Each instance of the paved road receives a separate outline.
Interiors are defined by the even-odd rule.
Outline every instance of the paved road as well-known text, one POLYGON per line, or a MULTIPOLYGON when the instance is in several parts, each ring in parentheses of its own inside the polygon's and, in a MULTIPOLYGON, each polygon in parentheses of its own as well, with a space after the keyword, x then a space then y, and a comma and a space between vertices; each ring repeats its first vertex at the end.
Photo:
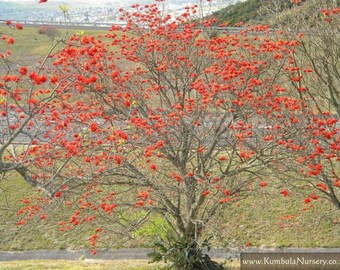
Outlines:
MULTIPOLYGON (((29 260, 42 259, 53 260, 57 259, 70 260, 89 259, 104 260, 148 260, 147 253, 152 249, 120 249, 111 251, 103 250, 97 250, 97 255, 92 255, 90 251, 86 250, 73 251, 65 250, 45 250, 23 251, 22 252, 18 251, 13 252, 9 251, 0 251, 0 261, 29 260)), ((208 254, 213 258, 219 259, 232 258, 234 259, 239 258, 239 252, 227 252, 222 249, 212 249, 208 254)))
MULTIPOLYGON (((97 254, 93 255, 87 250, 72 251, 66 250, 50 250, 18 251, 14 252, 8 251, 0 251, 0 261, 31 260, 41 259, 52 260, 60 259, 65 260, 93 259, 100 260, 148 260, 147 253, 152 249, 120 249, 111 251, 103 250, 97 250, 97 254)), ((312 249, 302 248, 267 249, 266 249, 250 248, 243 251, 245 252, 250 252, 263 253, 272 252, 295 253, 340 253, 340 248, 316 248, 312 249)), ((239 259, 241 250, 231 250, 227 251, 220 248, 210 249, 208 255, 214 259, 239 259)))
MULTIPOLYGON (((110 29, 112 25, 124 27, 123 26, 127 25, 124 23, 101 23, 79 22, 67 22, 69 23, 59 22, 37 21, 23 20, 16 21, 16 22, 21 24, 25 27, 33 27, 37 28, 41 27, 45 25, 52 26, 61 29, 73 29, 96 30, 106 30, 110 29)), ((214 30, 221 32, 227 32, 230 34, 235 34, 239 33, 240 30, 244 30, 248 28, 245 27, 214 27, 214 30)), ((6 20, 0 20, 0 25, 4 25, 6 24, 6 20)))
POLYGON ((37 250, 17 252, 12 252, 0 251, 0 261, 28 260, 42 259, 53 260, 57 259, 70 260, 78 260, 82 258, 104 260, 110 260, 143 259, 147 259, 147 254, 148 250, 142 249, 122 249, 114 251, 102 251, 98 250, 96 255, 92 255, 90 251, 84 250, 75 251, 63 250, 37 250))

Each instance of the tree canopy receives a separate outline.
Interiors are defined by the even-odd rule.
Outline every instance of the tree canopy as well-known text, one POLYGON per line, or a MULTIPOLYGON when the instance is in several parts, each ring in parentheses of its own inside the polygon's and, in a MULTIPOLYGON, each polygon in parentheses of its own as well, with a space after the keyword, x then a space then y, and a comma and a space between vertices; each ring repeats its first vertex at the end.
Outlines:
MULTIPOLYGON (((290 185, 299 186, 306 182, 331 199, 338 208, 338 186, 339 136, 336 124, 339 120, 332 116, 332 111, 321 110, 304 95, 306 88, 303 78, 313 71, 307 66, 301 69, 296 62, 297 52, 304 35, 294 33, 288 35, 283 31, 274 32, 266 26, 249 27, 234 35, 226 33, 210 38, 208 32, 216 24, 214 20, 197 20, 198 5, 188 7, 181 16, 174 18, 161 12, 157 3, 143 6, 133 5, 134 12, 121 11, 121 19, 127 23, 124 27, 113 26, 105 36, 72 35, 60 51, 53 51, 35 67, 14 64, 8 50, 14 45, 14 38, 5 36, 1 61, 4 68, 0 83, 0 125, 0 174, 15 170, 30 184, 44 191, 47 196, 41 196, 30 206, 22 210, 20 224, 35 216, 46 217, 45 206, 56 203, 77 208, 69 221, 60 221, 61 230, 66 230, 98 218, 105 218, 118 231, 124 233, 139 226, 154 213, 163 216, 167 235, 190 254, 176 266, 190 268, 209 262, 201 253, 199 246, 202 231, 217 214, 231 204, 266 186, 271 179, 287 174, 295 179, 290 185), (138 220, 129 219, 129 214, 136 211, 141 214, 138 220), (193 254, 198 257, 192 261, 188 258, 193 254)), ((98 238, 105 237, 102 228, 96 228, 90 242, 94 247, 98 238)), ((285 187, 277 191, 277 197, 290 195, 285 187)), ((164 254, 155 252, 157 259, 164 259, 164 254)), ((338 16, 339 8, 332 15, 338 16)))

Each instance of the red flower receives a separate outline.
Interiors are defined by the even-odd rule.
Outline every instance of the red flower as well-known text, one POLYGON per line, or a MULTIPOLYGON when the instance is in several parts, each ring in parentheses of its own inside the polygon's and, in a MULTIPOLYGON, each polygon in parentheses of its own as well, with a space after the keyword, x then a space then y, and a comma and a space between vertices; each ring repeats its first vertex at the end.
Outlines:
POLYGON ((321 11, 325 16, 329 16, 330 14, 330 12, 326 9, 322 9, 321 11))
POLYGON ((128 139, 128 135, 125 133, 121 131, 119 131, 119 137, 124 140, 127 140, 128 139))
POLYGON ((202 153, 204 149, 204 147, 200 147, 197 149, 197 153, 202 153))
POLYGON ((141 198, 145 200, 146 199, 150 196, 149 195, 147 192, 143 191, 141 191, 140 193, 139 191, 138 198, 141 198))
POLYGON ((323 183, 317 183, 316 186, 325 191, 327 191, 327 186, 323 183))
POLYGON ((151 170, 154 171, 156 170, 156 165, 155 164, 151 164, 150 167, 151 170))
POLYGON ((120 166, 122 161, 120 156, 115 156, 115 160, 118 166, 120 166))
POLYGON ((288 196, 288 191, 284 189, 280 191, 280 194, 284 196, 284 197, 288 196))
POLYGON ((23 29, 22 25, 18 23, 16 23, 15 26, 16 29, 21 30, 23 29))
POLYGON ((89 128, 91 132, 95 132, 98 131, 98 127, 97 123, 93 122, 89 124, 89 128))
POLYGON ((50 79, 50 81, 53 85, 54 84, 58 82, 58 78, 54 75, 52 75, 50 79))
POLYGON ((6 25, 10 25, 12 23, 11 20, 6 20, 6 25))
POLYGON ((317 195, 313 194, 310 195, 310 196, 313 200, 317 200, 319 197, 317 195))
POLYGON ((111 73, 111 77, 114 78, 118 77, 119 73, 119 71, 117 70, 115 70, 111 73))
POLYGON ((260 184, 261 187, 266 187, 267 185, 268 184, 264 181, 263 180, 260 184))
POLYGON ((45 219, 46 217, 46 216, 43 212, 40 216, 40 219, 45 219))
POLYGON ((129 100, 127 99, 124 100, 124 105, 126 108, 130 107, 131 104, 129 100))
POLYGON ((137 202, 135 207, 138 208, 144 205, 144 201, 139 201, 137 202))
POLYGON ((230 198, 224 198, 218 201, 220 202, 218 203, 222 204, 226 203, 230 201, 230 198))
POLYGON ((6 44, 14 44, 14 40, 13 37, 9 37, 6 42, 8 43, 6 44))
POLYGON ((182 178, 181 180, 181 176, 175 174, 174 176, 173 174, 173 178, 178 182, 181 182, 182 178))
POLYGON ((211 193, 209 192, 211 191, 207 190, 203 192, 202 191, 202 196, 207 196, 211 193))
POLYGON ((304 200, 304 204, 306 204, 310 203, 311 199, 310 201, 310 198, 305 198, 304 200))
POLYGON ((55 192, 54 196, 55 198, 59 198, 61 196, 61 192, 60 191, 56 191, 58 192, 55 192))
POLYGON ((19 71, 21 75, 26 75, 27 73, 27 68, 22 66, 23 67, 19 67, 19 71))

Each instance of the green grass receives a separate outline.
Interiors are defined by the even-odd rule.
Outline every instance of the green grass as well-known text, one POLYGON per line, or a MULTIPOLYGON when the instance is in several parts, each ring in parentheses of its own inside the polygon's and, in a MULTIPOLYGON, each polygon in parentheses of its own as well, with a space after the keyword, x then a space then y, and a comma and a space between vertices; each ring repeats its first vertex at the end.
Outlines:
POLYGON ((23 216, 18 216, 17 211, 24 205, 18 200, 28 198, 33 198, 38 195, 35 189, 26 184, 17 174, 7 175, 5 179, 0 180, 0 217, 1 221, 0 232, 0 244, 1 250, 18 250, 41 249, 64 249, 69 248, 74 249, 82 247, 89 248, 88 243, 88 239, 93 233, 93 224, 84 224, 75 228, 70 231, 61 232, 58 223, 60 221, 69 219, 73 212, 72 209, 64 209, 58 212, 59 208, 54 209, 48 209, 49 214, 45 221, 37 218, 31 220, 30 222, 23 225, 16 225, 18 220, 23 216), (79 237, 73 237, 75 233, 79 237))
POLYGON ((65 270, 83 270, 87 269, 92 270, 108 270, 112 269, 117 270, 154 270, 159 269, 158 267, 153 265, 149 265, 147 261, 139 260, 141 261, 122 261, 118 260, 114 261, 75 261, 53 260, 32 260, 30 261, 22 261, 4 262, 0 262, 0 270, 43 270, 47 269, 52 270, 52 269, 65 270))
MULTIPOLYGON (((14 39, 14 44, 9 46, 12 52, 12 57, 18 62, 35 61, 44 57, 50 50, 52 46, 52 42, 50 38, 43 34, 38 34, 38 27, 26 27, 24 26, 23 30, 10 29, 9 27, 4 26, 0 26, 0 35, 4 34, 9 37, 11 35, 14 39)), ((63 38, 67 35, 68 36, 82 32, 87 35, 94 35, 103 34, 108 31, 94 30, 70 29, 69 30, 63 29, 57 29, 60 33, 59 38, 63 38)), ((62 44, 61 44, 56 48, 61 48, 62 44)))
MULTIPOLYGON (((314 207, 307 211, 303 211, 303 194, 286 197, 280 195, 276 186, 269 186, 262 190, 266 192, 252 195, 240 202, 239 206, 233 205, 217 215, 215 220, 208 225, 207 234, 214 234, 213 246, 220 247, 244 246, 248 242, 253 246, 280 247, 340 247, 338 212, 332 212, 333 206, 325 201, 314 201, 314 207), (294 215, 293 219, 282 219, 282 216, 294 215)), ((60 232, 58 224, 62 219, 67 221, 72 214, 72 210, 67 208, 56 209, 53 213, 49 213, 46 220, 34 219, 26 224, 20 226, 16 224, 19 219, 15 212, 22 206, 19 202, 20 198, 32 197, 37 192, 25 183, 18 175, 7 175, 7 179, 0 180, 0 209, 0 217, 1 221, 0 232, 0 242, 1 250, 59 249, 73 249, 90 248, 88 239, 93 233, 93 228, 100 225, 100 220, 95 224, 83 224, 69 231, 60 232)), ((134 234, 135 238, 124 242, 124 247, 144 247, 159 235, 157 228, 160 221, 158 217, 152 222, 146 224, 134 234)), ((116 241, 121 240, 119 235, 111 235, 110 243, 114 244, 110 248, 117 248, 116 241)), ((98 243, 98 248, 109 248, 105 244, 98 243)))
POLYGON ((34 57, 40 57, 47 53, 51 47, 51 41, 47 36, 43 35, 39 35, 37 32, 38 28, 23 27, 23 30, 17 30, 13 29, 13 30, 8 27, 4 26, 0 26, 0 33, 10 37, 10 36, 14 38, 14 44, 9 46, 12 52, 12 56, 15 56, 21 58, 25 58, 25 59, 34 57))
MULTIPOLYGON (((271 1, 245 0, 232 5, 226 7, 213 13, 213 16, 217 19, 219 23, 229 23, 232 25, 238 22, 241 22, 255 24, 268 24, 275 27, 277 22, 279 18, 281 24, 288 26, 296 21, 296 17, 302 14, 310 14, 310 10, 315 6, 315 2, 303 0, 300 1, 300 6, 303 10, 297 10, 294 8, 295 4, 293 4, 288 1, 276 1, 277 5, 271 5, 271 1), (273 15, 272 11, 277 12, 273 15), (298 11, 300 14, 297 14, 298 11)), ((336 3, 337 6, 339 6, 340 2, 339 0, 323 0, 324 4, 336 3)))
POLYGON ((229 23, 232 25, 238 22, 246 22, 250 20, 258 17, 259 15, 258 13, 262 5, 260 1, 254 0, 248 0, 244 2, 241 2, 228 6, 214 13, 213 15, 217 17, 218 21, 221 23, 229 23))
POLYGON ((266 188, 267 193, 254 194, 249 197, 238 206, 231 206, 229 210, 221 214, 211 228, 215 235, 216 243, 225 246, 244 246, 247 242, 256 247, 312 247, 340 247, 338 211, 334 212, 334 207, 328 202, 324 200, 315 201, 310 204, 315 206, 306 211, 302 209, 309 206, 303 204, 304 194, 299 194, 289 195, 288 197, 284 197, 279 194, 279 189, 270 186, 266 188))
MULTIPOLYGON (((158 270, 162 269, 162 264, 157 265, 151 264, 144 260, 131 260, 125 261, 121 260, 107 261, 97 261, 93 260, 83 261, 75 261, 53 260, 31 260, 27 261, 20 261, 4 262, 0 262, 0 270, 46 270, 44 269, 53 270, 51 269, 60 270, 83 270, 87 269, 92 270, 158 270)), ((225 270, 236 270, 240 269, 240 263, 237 259, 237 261, 228 261, 224 263, 225 270)))

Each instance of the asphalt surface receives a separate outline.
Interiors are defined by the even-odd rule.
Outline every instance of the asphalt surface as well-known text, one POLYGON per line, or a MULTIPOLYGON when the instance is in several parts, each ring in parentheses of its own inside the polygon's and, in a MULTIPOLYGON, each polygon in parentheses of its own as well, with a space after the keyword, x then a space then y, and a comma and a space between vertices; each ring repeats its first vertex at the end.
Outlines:
POLYGON ((80 250, 76 251, 64 250, 38 250, 9 252, 5 251, 0 251, 0 261, 28 260, 44 259, 47 260, 73 260, 86 259, 109 260, 126 260, 130 259, 139 260, 147 259, 147 254, 148 250, 144 249, 118 249, 120 250, 110 251, 97 250, 97 254, 93 255, 89 250, 80 250))
MULTIPOLYGON (((118 249, 116 250, 98 250, 96 255, 91 254, 90 250, 80 250, 76 251, 66 250, 42 250, 20 251, 0 251, 0 261, 35 260, 41 259, 50 260, 78 260, 83 259, 106 260, 149 260, 147 253, 152 249, 118 249)), ((278 253, 340 253, 340 248, 312 248, 314 249, 300 248, 265 249, 257 248, 249 248, 245 250, 226 250, 219 248, 215 248, 206 253, 213 259, 240 259, 240 252, 271 253, 269 252, 278 253)))
MULTIPOLYGON (((25 27, 31 27, 38 28, 46 25, 55 27, 61 29, 73 29, 96 30, 106 30, 110 29, 112 25, 124 27, 126 24, 124 23, 119 23, 121 24, 113 23, 101 23, 79 22, 71 22, 65 23, 61 22, 59 23, 44 21, 37 21, 21 20, 17 20, 16 23, 19 23, 25 27)), ((240 30, 244 30, 248 28, 245 27, 215 27, 214 30, 222 32, 226 32, 230 34, 235 34, 239 33, 240 30)), ((6 20, 0 20, 0 25, 6 25, 6 20)))
MULTIPOLYGON (((97 250, 97 254, 93 255, 89 250, 80 250, 76 251, 64 250, 42 250, 20 251, 0 251, 0 261, 31 260, 43 259, 48 260, 75 260, 84 259, 107 260, 149 260, 147 253, 151 251, 151 249, 120 249, 116 250, 97 250)), ((239 252, 227 252, 222 249, 213 249, 208 252, 211 258, 220 259, 227 259, 225 258, 235 259, 239 258, 239 252)))

